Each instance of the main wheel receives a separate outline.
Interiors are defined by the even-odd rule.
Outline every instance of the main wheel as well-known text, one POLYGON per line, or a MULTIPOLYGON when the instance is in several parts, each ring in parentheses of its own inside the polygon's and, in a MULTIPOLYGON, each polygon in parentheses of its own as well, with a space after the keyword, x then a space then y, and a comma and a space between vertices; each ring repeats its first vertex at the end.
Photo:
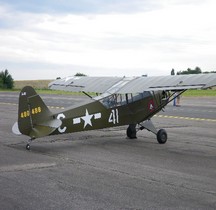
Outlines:
POLYGON ((136 135, 136 128, 132 129, 130 125, 127 129, 127 133, 126 131, 127 135, 127 137, 131 139, 133 139, 137 138, 136 135))
POLYGON ((167 134, 166 130, 162 129, 160 129, 157 133, 157 140, 159 144, 165 144, 167 140, 168 137, 167 134))

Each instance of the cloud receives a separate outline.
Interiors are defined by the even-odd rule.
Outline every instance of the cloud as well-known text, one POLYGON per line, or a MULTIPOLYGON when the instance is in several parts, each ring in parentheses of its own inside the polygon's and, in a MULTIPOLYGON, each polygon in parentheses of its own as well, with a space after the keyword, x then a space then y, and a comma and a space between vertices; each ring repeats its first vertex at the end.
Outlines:
MULTIPOLYGON (((20 9, 14 10, 19 6, 1 6, 0 9, 0 62, 7 68, 11 67, 15 73, 17 79, 35 77, 36 71, 39 78, 50 78, 51 75, 56 77, 59 76, 59 68, 62 74, 73 72, 69 75, 74 75, 77 71, 82 71, 89 75, 99 75, 128 76, 146 74, 152 75, 169 74, 172 68, 176 68, 180 70, 199 66, 205 70, 215 70, 215 61, 214 56, 216 53, 216 28, 214 8, 215 4, 212 0, 207 3, 199 2, 195 5, 193 1, 172 1, 171 5, 169 0, 161 1, 155 6, 146 1, 134 1, 132 12, 127 12, 127 8, 132 5, 127 1, 118 1, 118 5, 124 5, 124 12, 113 12, 112 5, 108 5, 102 1, 97 8, 102 11, 101 7, 105 7, 108 12, 100 13, 94 12, 84 13, 85 7, 82 11, 72 13, 64 12, 53 13, 45 12, 39 12, 31 11, 28 7, 28 12, 23 10, 20 4, 20 9), (34 74, 27 74, 26 71, 32 71, 34 74), (140 4, 144 9, 137 9, 140 4), (25 74, 19 73, 25 70, 25 74), (51 73, 52 68, 55 73, 51 73)), ((41 6, 45 4, 49 5, 49 1, 45 1, 41 6)), ((29 1, 29 7, 35 2, 29 1)), ((88 4, 93 4, 94 1, 88 1, 88 4)), ((53 5, 57 5, 58 1, 54 1, 53 5)), ((75 4, 77 8, 80 4, 75 4)))
POLYGON ((139 11, 150 10, 159 4, 152 3, 152 1, 146 0, 135 0, 131 1, 123 0, 108 0, 110 1, 104 0, 69 0, 71 1, 65 0, 25 0, 21 1, 13 0, 9 0, 6 2, 0 0, 0 3, 17 11, 25 12, 40 13, 58 13, 88 14, 111 13, 133 13, 139 11))

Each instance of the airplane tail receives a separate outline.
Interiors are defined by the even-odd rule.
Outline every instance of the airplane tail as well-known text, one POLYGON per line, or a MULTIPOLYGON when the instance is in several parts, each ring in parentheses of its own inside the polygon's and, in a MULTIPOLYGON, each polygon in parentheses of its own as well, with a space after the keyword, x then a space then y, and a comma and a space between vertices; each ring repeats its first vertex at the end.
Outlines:
POLYGON ((13 128, 12 129, 15 134, 23 134, 29 136, 33 139, 49 135, 50 134, 54 131, 61 125, 61 121, 57 119, 54 119, 52 112, 51 112, 41 98, 35 91, 32 87, 28 86, 25 86, 21 91, 19 97, 18 119, 18 122, 14 124, 13 128))

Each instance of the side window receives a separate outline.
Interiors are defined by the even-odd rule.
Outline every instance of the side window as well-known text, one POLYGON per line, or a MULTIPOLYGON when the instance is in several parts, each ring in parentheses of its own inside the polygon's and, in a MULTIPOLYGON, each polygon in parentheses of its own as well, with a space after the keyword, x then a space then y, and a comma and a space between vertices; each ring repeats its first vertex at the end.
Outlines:
POLYGON ((132 103, 133 101, 133 95, 131 94, 126 94, 126 99, 127 103, 132 103))
MULTIPOLYGON (((105 107, 110 108, 120 106, 127 104, 127 99, 126 95, 122 94, 115 94, 111 95, 107 97, 100 100, 100 101, 105 107)), ((132 97, 129 98, 132 99, 132 97)))
POLYGON ((151 92, 147 91, 143 91, 145 92, 134 94, 128 94, 124 95, 126 96, 126 99, 127 103, 131 103, 142 99, 147 97, 151 96, 151 92))
POLYGON ((121 100, 120 95, 116 94, 112 94, 114 95, 111 95, 107 97, 100 100, 100 101, 105 107, 110 108, 115 107, 121 105, 121 101, 119 100, 121 100))
POLYGON ((101 100, 100 101, 105 107, 109 108, 115 106, 116 102, 116 97, 114 95, 110 95, 112 96, 109 96, 105 98, 104 98, 101 100))
POLYGON ((139 94, 135 94, 133 97, 133 101, 135 101, 139 100, 143 98, 143 93, 137 93, 139 94))
POLYGON ((122 94, 121 97, 121 105, 126 105, 127 103, 126 94, 122 94))
POLYGON ((143 94, 143 98, 151 96, 153 94, 149 91, 144 91, 143 94))
POLYGON ((120 106, 128 104, 138 100, 140 100, 151 95, 151 92, 147 91, 146 92, 134 94, 134 95, 130 93, 126 94, 113 94, 99 100, 106 108, 111 108, 120 106))

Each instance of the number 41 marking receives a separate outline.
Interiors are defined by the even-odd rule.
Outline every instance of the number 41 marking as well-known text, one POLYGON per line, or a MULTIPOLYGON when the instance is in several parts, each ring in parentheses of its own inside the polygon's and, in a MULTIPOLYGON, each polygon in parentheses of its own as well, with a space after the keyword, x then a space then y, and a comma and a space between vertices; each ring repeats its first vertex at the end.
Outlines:
POLYGON ((119 116, 118 109, 113 109, 112 111, 111 109, 111 114, 110 114, 108 122, 111 123, 115 124, 118 123, 119 123, 119 116))

